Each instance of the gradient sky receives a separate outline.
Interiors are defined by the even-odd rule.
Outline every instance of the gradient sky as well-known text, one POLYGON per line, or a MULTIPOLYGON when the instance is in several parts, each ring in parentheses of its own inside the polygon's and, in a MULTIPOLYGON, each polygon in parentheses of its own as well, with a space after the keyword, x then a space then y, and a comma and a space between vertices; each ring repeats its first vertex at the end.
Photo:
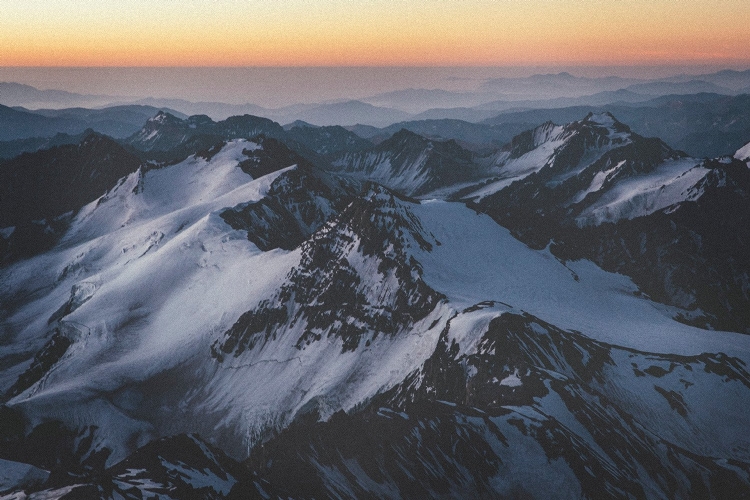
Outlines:
POLYGON ((573 0, 328 0, 117 0, 0 0, 0 66, 294 66, 405 65, 412 66, 578 64, 750 63, 750 0, 621 0, 617 1, 573 0))

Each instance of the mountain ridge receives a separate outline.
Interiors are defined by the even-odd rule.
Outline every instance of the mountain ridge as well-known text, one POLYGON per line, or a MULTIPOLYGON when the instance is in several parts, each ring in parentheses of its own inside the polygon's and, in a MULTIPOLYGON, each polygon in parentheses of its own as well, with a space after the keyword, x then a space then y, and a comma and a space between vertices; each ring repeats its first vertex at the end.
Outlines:
POLYGON ((182 119, 160 112, 125 146, 95 133, 79 143, 21 156, 1 165, 73 165, 28 179, 81 195, 71 206, 35 206, 39 189, 26 190, 21 219, 69 210, 48 247, 0 267, 0 462, 18 472, 3 492, 18 495, 143 498, 352 497, 638 497, 727 496, 750 493, 746 403, 750 400, 750 335, 746 335, 750 252, 750 172, 741 147, 733 156, 701 160, 637 133, 610 113, 585 113, 563 126, 548 122, 523 132, 489 156, 403 129, 374 146, 357 140, 341 127, 282 126, 266 119, 242 115, 219 123, 200 115, 182 119))

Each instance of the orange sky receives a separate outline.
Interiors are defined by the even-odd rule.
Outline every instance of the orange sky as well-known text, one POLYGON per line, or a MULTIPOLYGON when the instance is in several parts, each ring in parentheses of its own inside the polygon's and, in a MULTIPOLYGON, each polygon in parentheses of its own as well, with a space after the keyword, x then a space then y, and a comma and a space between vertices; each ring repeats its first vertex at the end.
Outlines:
POLYGON ((130 0, 110 1, 98 0, 26 0, 22 2, 4 2, 0 24, 0 66, 244 66, 389 65, 450 66, 556 64, 750 63, 750 0, 699 1, 695 0, 612 1, 578 0, 374 0, 370 1, 350 0, 164 0, 158 1, 130 0))

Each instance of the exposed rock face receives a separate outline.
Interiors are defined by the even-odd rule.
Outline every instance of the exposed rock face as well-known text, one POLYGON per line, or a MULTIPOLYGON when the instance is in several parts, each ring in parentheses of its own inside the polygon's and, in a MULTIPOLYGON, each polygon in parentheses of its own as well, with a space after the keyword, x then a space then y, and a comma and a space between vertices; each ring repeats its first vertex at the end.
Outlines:
POLYGON ((367 150, 354 153, 344 153, 332 161, 332 168, 337 172, 350 175, 356 178, 375 181, 407 196, 421 196, 437 189, 476 179, 481 175, 481 168, 473 160, 473 153, 462 148, 454 141, 432 141, 407 130, 403 129, 390 138, 367 150))
MULTIPOLYGON (((479 160, 456 145, 400 132, 381 150, 361 150, 338 129, 306 127, 299 140, 316 146, 309 157, 300 142, 288 143, 275 124, 246 116, 217 123, 199 115, 183 121, 158 114, 140 141, 159 162, 141 166, 137 158, 112 188, 103 169, 111 159, 136 157, 103 139, 67 148, 100 151, 101 164, 81 162, 83 178, 103 176, 98 195, 59 220, 61 239, 52 238, 49 251, 0 268, 0 466, 15 471, 0 492, 49 498, 699 498, 750 497, 750 371, 750 336, 731 332, 709 332, 684 323, 746 332, 748 321, 750 171, 741 157, 696 161, 656 140, 639 137, 609 114, 597 114, 563 127, 548 123, 520 136, 493 157, 479 160), (328 172, 319 164, 341 146, 351 162, 328 172), (463 202, 409 199, 397 190, 433 197, 457 195, 463 202), (268 129, 251 140, 232 138, 268 129)), ((12 241, 16 227, 1 227, 2 241, 12 241)))
POLYGON ((238 357, 243 352, 280 335, 279 330, 298 328, 301 332, 295 346, 300 349, 308 344, 329 336, 342 338, 344 350, 355 350, 363 343, 381 334, 392 335, 405 330, 433 310, 442 297, 422 282, 420 265, 405 252, 413 244, 427 249, 432 245, 406 203, 382 187, 373 184, 365 195, 354 199, 341 213, 334 217, 302 245, 302 262, 287 276, 287 282, 272 299, 263 301, 257 309, 246 312, 211 350, 220 361, 227 353, 238 357))
MULTIPOLYGON (((473 208, 486 212, 532 247, 542 248, 552 242, 552 252, 564 259, 590 259, 605 269, 630 275, 645 292, 658 301, 692 310, 694 314, 680 319, 705 327, 750 332, 750 236, 747 223, 750 218, 750 169, 736 159, 695 160, 671 149, 657 139, 642 139, 614 121, 609 134, 627 134, 619 146, 611 148, 588 165, 578 162, 585 153, 567 141, 557 148, 542 168, 511 184, 470 204, 473 208)), ((585 126, 590 117, 577 126, 585 126)))
POLYGON ((114 185, 123 177, 138 170, 142 163, 139 159, 110 138, 92 132, 82 139, 80 143, 59 146, 39 152, 24 154, 2 164, 0 171, 0 228, 13 228, 0 235, 0 264, 36 254, 51 247, 64 232, 72 214, 88 203, 95 200, 114 185))
POLYGON ((144 158, 169 163, 175 163, 197 152, 207 152, 221 146, 224 142, 236 139, 253 139, 259 136, 284 141, 285 145, 320 166, 326 165, 328 159, 339 153, 359 151, 370 147, 372 144, 339 126, 323 127, 299 126, 286 130, 279 124, 268 119, 251 115, 233 116, 219 122, 215 122, 205 115, 195 115, 183 120, 164 112, 160 112, 145 124, 142 129, 124 140, 124 143, 138 150, 144 158))
POLYGON ((308 161, 274 139, 259 138, 260 148, 243 152, 248 158, 238 165, 255 179, 293 165, 291 170, 282 174, 272 183, 266 197, 256 202, 243 204, 222 212, 221 217, 235 229, 246 230, 249 239, 263 250, 278 248, 290 250, 298 246, 333 216, 341 211, 362 190, 359 183, 332 176, 316 168, 308 161))
MULTIPOLYGON (((64 464, 44 486, 51 491, 83 489, 98 499, 115 491, 127 499, 156 494, 169 498, 213 498, 382 496, 407 498, 485 496, 547 498, 612 498, 733 497, 750 494, 748 438, 727 433, 727 428, 706 426, 717 410, 745 400, 750 390, 750 375, 741 360, 721 354, 683 356, 646 353, 595 341, 575 332, 565 332, 529 314, 514 311, 500 312, 506 306, 486 301, 457 313, 444 329, 431 357, 399 384, 346 414, 342 410, 323 422, 315 411, 301 414, 292 424, 255 448, 243 464, 232 459, 197 436, 180 435, 151 442, 119 463, 104 469, 101 457, 86 451, 91 442, 83 438, 79 453, 64 457, 64 464), (456 340, 455 324, 470 315, 498 310, 485 331, 470 347, 456 340), (714 393, 714 406, 705 406, 706 391, 714 393)), ((6 450, 40 449, 39 435, 50 430, 38 429, 21 440, 6 450)), ((17 454, 33 461, 35 455, 17 454)), ((70 431, 58 429, 60 437, 70 431)))
POLYGON ((335 126, 315 127, 307 125, 293 126, 287 130, 288 136, 295 141, 306 146, 309 149, 320 155, 326 156, 333 155, 343 152, 354 152, 364 150, 373 146, 371 142, 340 126, 335 126))
MULTIPOLYGON (((739 453, 729 466, 695 453, 695 436, 681 434, 706 413, 692 389, 698 378, 728 381, 744 394, 750 389, 750 375, 739 360, 708 354, 697 357, 662 356, 625 350, 561 330, 525 314, 505 313, 494 319, 473 353, 466 353, 451 337, 447 327, 434 354, 417 373, 355 414, 338 413, 325 423, 304 417, 252 454, 247 466, 273 484, 283 484, 292 496, 353 496, 384 495, 408 498, 485 496, 545 498, 595 497, 600 498, 740 495, 750 493, 750 484, 743 478, 750 467, 746 453, 739 453), (651 409, 639 406, 647 400, 673 429, 670 437, 650 432, 651 409), (625 392, 623 376, 637 382, 644 394, 625 392), (523 448, 523 460, 516 453, 523 448)), ((238 482, 234 489, 247 491, 248 486, 238 482)))

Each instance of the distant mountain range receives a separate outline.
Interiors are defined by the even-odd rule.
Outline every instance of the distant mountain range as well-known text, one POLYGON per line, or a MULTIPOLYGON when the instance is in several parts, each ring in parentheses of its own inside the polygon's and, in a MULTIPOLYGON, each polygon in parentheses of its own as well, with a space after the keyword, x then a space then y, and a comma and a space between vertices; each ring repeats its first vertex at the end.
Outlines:
POLYGON ((744 93, 744 92, 750 85, 750 70, 739 71, 727 69, 712 73, 693 75, 683 74, 660 79, 660 81, 669 82, 676 82, 703 81, 744 93))
POLYGON ((724 96, 713 94, 663 96, 638 106, 626 105, 584 106, 547 110, 533 110, 503 113, 482 123, 493 125, 513 123, 539 123, 549 120, 559 123, 566 123, 585 113, 609 111, 641 135, 659 137, 673 147, 698 157, 710 157, 732 153, 745 142, 750 129, 750 96, 746 94, 735 96, 724 96))
POLYGON ((209 150, 228 140, 261 136, 283 141, 296 151, 308 157, 315 163, 325 163, 326 158, 341 152, 358 151, 371 146, 371 143, 340 126, 313 126, 304 122, 299 122, 293 126, 283 127, 270 119, 249 115, 235 116, 216 122, 204 115, 195 115, 184 119, 178 118, 171 114, 160 111, 146 122, 143 128, 121 142, 140 151, 142 158, 161 161, 177 161, 197 150, 209 150))
POLYGON ((724 70, 715 73, 698 75, 680 75, 673 77, 648 80, 616 77, 577 77, 565 72, 554 74, 534 75, 523 78, 499 78, 486 81, 480 89, 485 90, 490 89, 517 96, 550 94, 558 96, 573 97, 605 91, 614 91, 622 89, 638 92, 644 90, 648 92, 668 93, 711 92, 720 90, 735 94, 750 85, 750 70, 744 71, 724 70))
MULTIPOLYGON (((479 152, 498 147, 522 131, 549 121, 556 123, 569 123, 590 112, 599 113, 608 111, 641 135, 660 137, 671 146, 697 157, 712 157, 732 153, 745 143, 750 133, 750 97, 746 94, 733 96, 705 93, 661 96, 644 101, 627 103, 621 102, 605 105, 582 105, 541 109, 494 111, 492 117, 475 124, 467 120, 447 119, 429 119, 405 121, 382 128, 359 126, 348 128, 363 137, 378 143, 404 128, 428 137, 445 140, 454 139, 469 149, 479 152)), ((490 113, 484 110, 479 116, 490 113)))
POLYGON ((289 118, 293 117, 317 125, 354 125, 359 123, 377 126, 385 126, 408 118, 411 114, 399 110, 377 106, 359 101, 350 101, 320 105, 289 114, 289 118))
MULTIPOLYGON (((129 106, 121 106, 99 109, 72 108, 57 110, 44 109, 33 111, 18 107, 12 108, 0 105, 0 141, 6 141, 20 139, 50 137, 58 133, 78 134, 89 128, 101 133, 117 138, 127 137, 136 131, 151 117, 157 112, 159 108, 135 105, 129 106)), ((181 113, 173 112, 177 115, 184 117, 181 113)))
MULTIPOLYGON (((730 96, 708 93, 651 97, 627 91, 618 91, 579 98, 524 102, 532 109, 516 110, 503 108, 514 103, 505 101, 489 103, 486 107, 499 109, 453 108, 435 113, 466 115, 467 120, 449 119, 428 119, 397 121, 406 114, 355 102, 331 105, 294 107, 296 115, 321 123, 332 122, 336 116, 350 115, 354 123, 364 115, 375 116, 381 112, 377 121, 398 120, 393 124, 381 128, 370 125, 347 126, 361 137, 376 143, 386 139, 403 128, 427 137, 439 140, 453 139, 466 148, 479 153, 484 153, 500 147, 521 131, 548 121, 565 124, 588 112, 610 111, 639 134, 660 137, 673 147, 698 157, 711 157, 732 152, 743 144, 750 128, 746 118, 748 105, 746 95, 730 96), (617 100, 614 104, 562 105, 571 102, 581 103, 587 100, 598 102, 617 100), (490 116, 479 123, 475 119, 490 116), (547 108, 537 108, 544 104, 552 105, 547 108)), ((0 158, 10 158, 19 154, 57 145, 76 142, 87 128, 117 138, 126 138, 140 129, 160 108, 141 105, 126 105, 94 110, 83 108, 28 110, 21 108, 0 107, 0 158)), ((161 108, 180 120, 188 117, 167 107, 161 108)), ((330 142, 322 139, 317 149, 330 147, 330 142)), ((298 134, 318 134, 299 128, 298 134)), ((299 143, 305 143, 307 139, 299 137, 299 143)), ((298 119, 298 123, 313 124, 298 119)), ((358 141, 350 136, 347 141, 358 141)))
POLYGON ((90 95, 85 95, 59 90, 41 90, 28 85, 12 82, 0 82, 0 104, 8 106, 23 106, 31 108, 38 108, 53 107, 58 108, 65 107, 88 106, 100 106, 112 102, 114 98, 110 96, 90 95))
POLYGON ((318 125, 351 125, 360 124, 382 127, 404 120, 450 118, 476 122, 492 117, 492 112, 513 109, 569 107, 579 105, 598 106, 621 102, 641 102, 660 95, 707 92, 728 95, 747 93, 750 88, 750 71, 726 70, 702 75, 678 75, 674 77, 648 80, 616 77, 578 77, 565 72, 554 74, 540 74, 517 78, 497 78, 484 81, 475 90, 458 92, 435 88, 430 89, 412 88, 392 91, 372 96, 348 98, 322 103, 294 103, 278 108, 265 108, 251 103, 235 104, 220 102, 193 102, 182 99, 145 97, 137 98, 90 96, 55 90, 39 90, 31 86, 13 83, 0 83, 0 103, 9 106, 22 106, 29 109, 46 108, 68 108, 72 106, 97 107, 134 104, 174 110, 185 115, 205 114, 216 120, 223 120, 231 116, 246 114, 261 116, 283 123, 301 120, 318 125))

